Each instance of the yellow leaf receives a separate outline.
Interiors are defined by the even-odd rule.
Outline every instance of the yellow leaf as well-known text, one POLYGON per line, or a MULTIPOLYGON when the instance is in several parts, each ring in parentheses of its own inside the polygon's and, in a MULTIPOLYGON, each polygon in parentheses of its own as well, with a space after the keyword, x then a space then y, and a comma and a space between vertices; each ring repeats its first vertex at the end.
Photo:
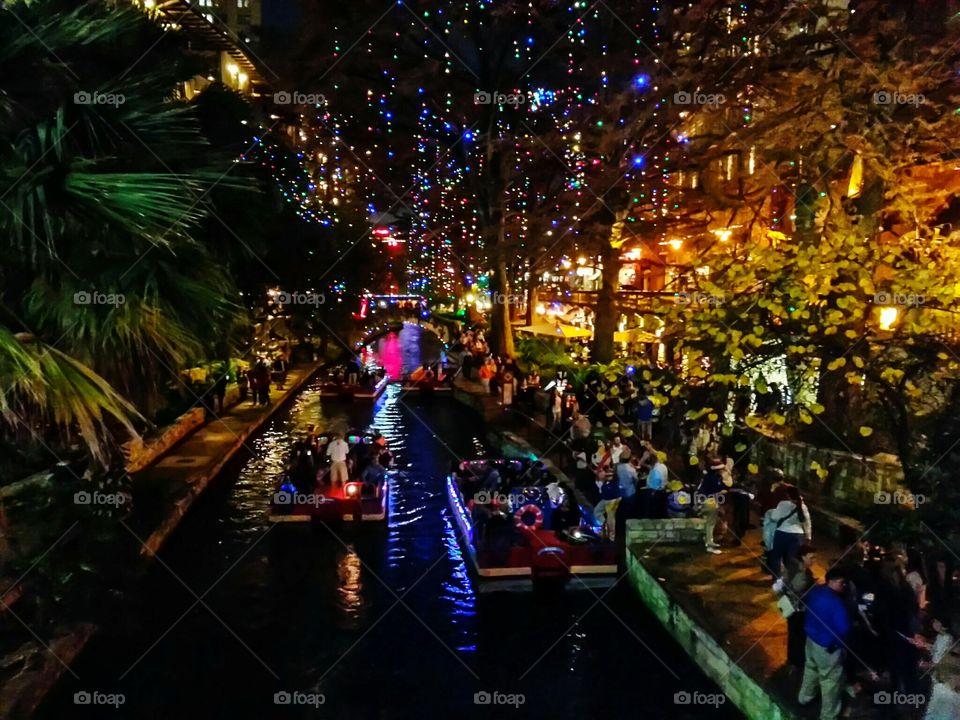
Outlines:
POLYGON ((735 445, 735 452, 740 453, 744 452, 747 448, 746 444, 742 443, 739 443, 735 445))
POLYGON ((689 463, 691 466, 695 466, 699 464, 699 458, 695 455, 691 455, 689 458, 689 463))
POLYGON ((864 366, 864 361, 858 356, 854 356, 852 359, 857 368, 863 368, 864 366))
POLYGON ((707 417, 711 422, 715 422, 719 419, 717 418, 719 417, 717 413, 710 413, 707 417))
POLYGON ((824 412, 825 408, 824 406, 818 403, 814 403, 809 406, 810 411, 814 414, 820 414, 824 412))
POLYGON ((865 426, 861 426, 859 429, 859 433, 864 437, 869 437, 873 433, 873 429, 869 427, 865 426))
POLYGON ((759 467, 755 464, 752 463, 748 464, 748 471, 752 474, 757 474, 759 471, 759 467))
POLYGON ((770 417, 776 425, 784 425, 786 420, 785 416, 777 413, 772 413, 770 417))
POLYGON ((800 419, 803 423, 808 424, 812 424, 813 418, 809 413, 802 409, 799 414, 800 419))
POLYGON ((846 364, 846 359, 841 357, 833 360, 827 366, 827 371, 832 371, 845 366, 846 364))

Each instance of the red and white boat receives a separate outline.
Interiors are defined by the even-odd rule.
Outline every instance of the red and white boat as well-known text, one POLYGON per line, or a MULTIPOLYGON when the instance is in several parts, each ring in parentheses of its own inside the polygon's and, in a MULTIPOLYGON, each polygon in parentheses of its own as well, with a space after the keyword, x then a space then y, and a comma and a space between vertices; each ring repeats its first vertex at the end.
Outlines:
MULTIPOLYGON (((270 522, 377 522, 387 519, 390 484, 395 471, 385 468, 382 481, 374 485, 367 484, 355 477, 340 485, 327 483, 329 468, 322 474, 317 487, 310 492, 301 492, 290 482, 286 473, 279 479, 270 502, 269 517, 270 522)), ((373 442, 372 436, 353 435, 346 438, 351 447, 358 444, 367 445, 373 442)))
POLYGON ((463 462, 447 479, 447 492, 460 541, 480 582, 481 590, 516 589, 530 590, 537 582, 548 581, 575 589, 585 587, 604 587, 612 584, 617 572, 615 544, 602 539, 592 515, 579 506, 570 492, 556 485, 524 485, 531 462, 526 460, 479 460, 463 462), (492 468, 499 474, 500 487, 511 487, 508 491, 484 490, 492 468))

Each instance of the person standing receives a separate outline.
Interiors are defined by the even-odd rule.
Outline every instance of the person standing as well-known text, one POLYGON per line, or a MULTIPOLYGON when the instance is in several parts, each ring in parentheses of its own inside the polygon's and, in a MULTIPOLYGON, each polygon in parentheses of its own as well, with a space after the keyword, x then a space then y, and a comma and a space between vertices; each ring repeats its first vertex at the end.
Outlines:
POLYGON ((614 465, 619 462, 621 454, 626 447, 623 443, 620 436, 616 435, 612 440, 609 452, 610 452, 611 460, 614 465))
POLYGON ((620 456, 620 462, 616 463, 615 476, 620 492, 620 498, 627 499, 633 498, 636 493, 638 482, 638 474, 636 469, 631 462, 631 452, 629 448, 624 448, 620 456))
POLYGON ((660 458, 658 454, 654 459, 646 479, 646 485, 648 489, 659 491, 665 490, 669 475, 668 469, 665 463, 660 458))
POLYGON ((563 406, 563 399, 561 391, 558 388, 554 388, 551 393, 550 406, 550 420, 548 429, 553 433, 560 424, 563 406))
POLYGON ((652 433, 653 415, 654 407, 653 403, 647 395, 643 392, 636 403, 636 417, 639 436, 641 440, 652 440, 652 433))
POLYGON ((213 392, 216 402, 218 413, 222 414, 224 410, 225 395, 227 390, 228 378, 226 373, 223 373, 216 381, 213 388, 213 392))
POLYGON ((342 434, 337 433, 328 445, 326 453, 331 462, 330 477, 330 483, 333 485, 341 485, 349 480, 349 474, 347 464, 347 460, 349 453, 349 445, 343 438, 342 434))
POLYGON ((806 607, 804 630, 806 634, 804 673, 797 701, 804 706, 811 704, 819 691, 821 698, 820 720, 837 720, 841 715, 844 678, 845 645, 850 629, 850 619, 842 596, 845 590, 846 577, 841 568, 832 568, 826 573, 825 584, 816 586, 808 592, 805 602, 806 607))
POLYGON ((704 520, 704 538, 705 550, 712 554, 721 554, 720 546, 715 540, 715 529, 718 522, 720 504, 724 502, 726 487, 723 481, 723 472, 726 466, 722 458, 713 458, 698 487, 696 501, 700 513, 704 520))
POLYGON ((797 568, 797 553, 801 545, 812 540, 812 526, 810 516, 798 488, 790 486, 787 499, 780 502, 765 518, 768 527, 772 524, 774 528, 773 538, 768 558, 769 570, 774 580, 779 581, 783 573, 782 566, 786 566, 789 575, 797 568))
POLYGON ((789 666, 801 672, 805 665, 805 652, 806 636, 804 628, 805 620, 805 607, 803 602, 806 595, 817 583, 812 569, 816 558, 815 550, 812 546, 805 544, 800 549, 799 553, 800 567, 791 575, 786 578, 785 591, 784 595, 788 598, 794 610, 792 614, 787 617, 787 659, 789 666))

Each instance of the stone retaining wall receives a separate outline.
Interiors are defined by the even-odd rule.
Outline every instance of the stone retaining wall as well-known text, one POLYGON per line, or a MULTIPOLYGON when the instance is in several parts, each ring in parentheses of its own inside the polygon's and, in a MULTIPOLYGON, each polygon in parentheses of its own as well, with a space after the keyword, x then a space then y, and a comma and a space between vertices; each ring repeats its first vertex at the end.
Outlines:
POLYGON ((804 443, 783 441, 764 437, 754 444, 751 450, 751 461, 762 468, 775 466, 782 468, 787 478, 801 487, 811 503, 832 507, 853 507, 873 504, 875 494, 882 492, 894 492, 904 486, 904 475, 902 467, 895 456, 886 455, 867 457, 851 453, 822 448, 804 443), (810 466, 814 463, 827 470, 827 476, 822 480, 810 466))
POLYGON ((660 543, 677 544, 689 543, 702 545, 704 541, 704 520, 700 518, 684 518, 680 519, 631 519, 626 521, 626 542, 628 547, 637 544, 647 546, 660 543))
POLYGON ((636 589, 644 603, 705 674, 717 683, 728 699, 738 707, 749 720, 799 720, 796 716, 781 706, 764 690, 756 679, 745 673, 709 633, 694 622, 669 594, 656 578, 648 572, 633 548, 628 548, 626 555, 627 569, 631 584, 636 589))

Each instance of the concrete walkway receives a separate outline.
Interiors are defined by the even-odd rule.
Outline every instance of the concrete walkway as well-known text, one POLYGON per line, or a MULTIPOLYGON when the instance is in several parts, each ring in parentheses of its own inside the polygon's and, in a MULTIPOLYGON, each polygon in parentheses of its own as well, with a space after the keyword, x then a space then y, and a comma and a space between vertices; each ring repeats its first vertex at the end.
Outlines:
POLYGON ((262 408, 247 401, 234 405, 180 441, 150 466, 133 476, 134 511, 126 521, 127 525, 144 542, 140 552, 144 556, 154 555, 177 526, 194 501, 234 455, 245 448, 247 439, 261 428, 285 402, 299 390, 318 369, 317 363, 290 369, 284 390, 271 389, 271 404, 262 408))
MULTIPOLYGON (((659 584, 677 608, 723 648, 729 660, 727 669, 721 674, 726 678, 734 666, 751 678, 785 711, 784 717, 809 717, 811 712, 795 702, 802 674, 786 667, 787 626, 777 609, 769 575, 762 570, 759 530, 750 530, 739 547, 724 547, 722 555, 716 556, 704 553, 701 546, 657 544, 651 547, 634 544, 627 550, 659 584)), ((818 561, 813 573, 821 582, 827 569, 835 564, 842 564, 844 550, 824 538, 815 536, 818 561)), ((878 709, 872 702, 874 691, 884 689, 879 687, 863 691, 851 704, 851 718, 876 718, 878 709)), ((874 659, 862 658, 869 663, 874 659)))

